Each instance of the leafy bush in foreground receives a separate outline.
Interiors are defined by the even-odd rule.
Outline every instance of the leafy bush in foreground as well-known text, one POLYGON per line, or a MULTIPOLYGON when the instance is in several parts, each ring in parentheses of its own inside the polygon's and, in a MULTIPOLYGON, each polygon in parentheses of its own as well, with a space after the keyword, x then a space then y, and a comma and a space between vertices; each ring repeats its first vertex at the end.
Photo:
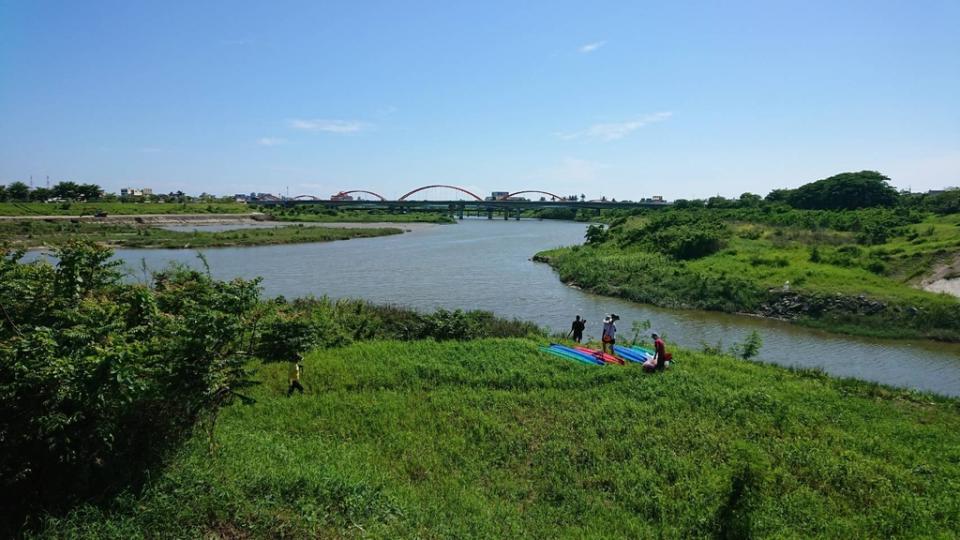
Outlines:
POLYGON ((244 382, 247 375, 237 354, 249 315, 258 298, 257 281, 218 282, 199 272, 176 268, 156 275, 152 286, 122 283, 109 249, 75 242, 59 250, 57 267, 46 263, 20 264, 23 253, 7 253, 0 261, 0 304, 3 308, 0 341, 0 505, 5 509, 0 532, 17 528, 28 513, 41 507, 53 511, 77 500, 105 495, 138 479, 140 474, 183 436, 198 416, 244 382))

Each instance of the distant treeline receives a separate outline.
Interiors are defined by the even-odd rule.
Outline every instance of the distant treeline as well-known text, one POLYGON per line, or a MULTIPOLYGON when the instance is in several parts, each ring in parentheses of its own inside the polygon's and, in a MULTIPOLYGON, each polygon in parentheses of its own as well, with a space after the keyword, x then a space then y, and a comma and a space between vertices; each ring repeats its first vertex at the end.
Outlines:
POLYGON ((714 209, 757 208, 773 205, 785 205, 792 208, 807 210, 850 210, 879 207, 903 207, 921 209, 943 214, 960 212, 960 189, 952 188, 937 192, 922 194, 899 192, 889 184, 889 178, 876 171, 844 172, 794 189, 775 189, 764 197, 748 192, 735 199, 716 197, 689 200, 681 199, 674 201, 674 206, 680 208, 694 208, 701 207, 714 209))

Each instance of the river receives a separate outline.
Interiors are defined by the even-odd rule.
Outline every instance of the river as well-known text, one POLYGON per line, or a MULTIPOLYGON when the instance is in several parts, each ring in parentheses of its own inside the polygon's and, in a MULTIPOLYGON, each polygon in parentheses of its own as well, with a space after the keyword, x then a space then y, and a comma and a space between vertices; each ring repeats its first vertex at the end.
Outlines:
MULTIPOLYGON (((324 243, 235 248, 215 248, 202 250, 214 276, 221 279, 262 276, 265 295, 351 297, 427 310, 438 308, 491 311, 500 316, 533 321, 552 330, 567 330, 575 314, 588 319, 586 336, 598 337, 603 316, 610 312, 620 315, 620 335, 630 337, 631 322, 647 320, 670 342, 691 348, 722 341, 725 347, 744 340, 755 329, 764 340, 758 359, 786 366, 816 367, 836 376, 855 378, 960 397, 960 345, 920 341, 885 340, 837 335, 780 322, 712 312, 664 309, 586 293, 562 284, 549 266, 529 260, 539 250, 581 243, 586 225, 560 221, 467 219, 455 225, 395 224, 410 231, 402 235, 324 243)), ((120 249, 116 255, 126 261, 134 275, 139 275, 142 261, 151 269, 160 269, 170 261, 200 266, 195 250, 120 249)))

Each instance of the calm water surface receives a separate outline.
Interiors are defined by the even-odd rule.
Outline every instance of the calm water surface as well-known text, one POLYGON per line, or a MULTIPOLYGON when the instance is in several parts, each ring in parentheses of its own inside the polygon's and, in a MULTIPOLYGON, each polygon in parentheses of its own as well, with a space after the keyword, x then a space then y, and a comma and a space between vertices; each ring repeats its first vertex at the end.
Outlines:
MULTIPOLYGON (((704 343, 729 345, 743 340, 754 329, 763 337, 760 360, 791 366, 818 367, 832 374, 960 396, 960 346, 927 342, 897 341, 841 336, 756 318, 688 310, 667 310, 594 295, 563 285, 549 266, 529 260, 539 250, 581 243, 586 225, 570 222, 469 219, 455 225, 427 226, 397 225, 412 231, 402 235, 325 243, 202 250, 216 278, 263 277, 265 295, 352 297, 428 310, 438 308, 485 309, 504 317, 530 320, 554 330, 567 330, 574 315, 579 314, 588 320, 587 335, 597 338, 604 313, 620 314, 620 333, 629 336, 631 321, 648 319, 671 342, 695 349, 704 343)), ((199 266, 195 250, 118 250, 116 254, 132 268, 139 268, 143 259, 151 269, 158 269, 173 261, 199 266)))

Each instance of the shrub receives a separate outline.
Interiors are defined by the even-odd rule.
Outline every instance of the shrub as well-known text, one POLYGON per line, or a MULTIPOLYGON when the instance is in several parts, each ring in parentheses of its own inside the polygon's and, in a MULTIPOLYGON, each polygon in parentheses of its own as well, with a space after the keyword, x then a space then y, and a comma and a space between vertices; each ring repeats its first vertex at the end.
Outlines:
POLYGON ((145 470, 186 434, 196 417, 224 402, 234 391, 248 383, 239 346, 259 294, 257 281, 219 282, 202 273, 176 267, 156 275, 151 286, 122 283, 109 249, 85 243, 72 243, 57 251, 57 267, 44 262, 21 264, 22 253, 7 253, 0 261, 0 305, 4 306, 4 323, 0 329, 0 504, 4 510, 0 531, 10 531, 22 523, 23 517, 40 508, 54 512, 80 499, 107 494, 139 480, 145 470))

